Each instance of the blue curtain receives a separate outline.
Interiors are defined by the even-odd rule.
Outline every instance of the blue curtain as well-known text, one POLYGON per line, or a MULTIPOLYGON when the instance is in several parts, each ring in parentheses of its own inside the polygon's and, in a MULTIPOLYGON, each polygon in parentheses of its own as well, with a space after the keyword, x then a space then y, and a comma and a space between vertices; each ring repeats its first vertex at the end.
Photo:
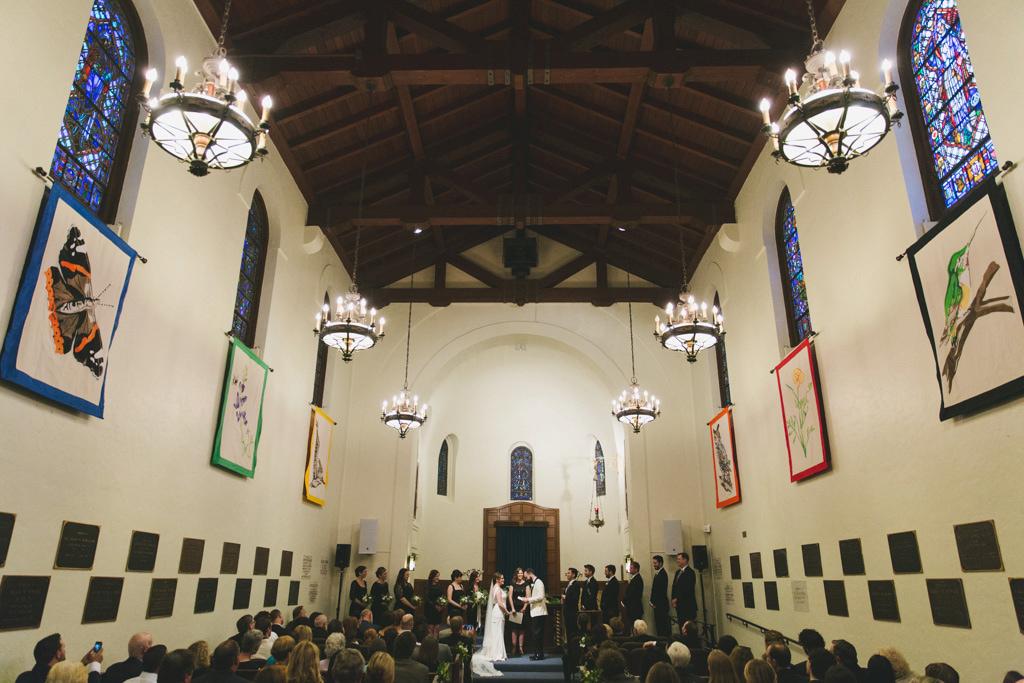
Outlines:
POLYGON ((512 581, 515 568, 533 568, 537 575, 543 579, 547 578, 546 551, 547 528, 543 526, 510 526, 498 525, 496 529, 497 535, 497 551, 496 558, 498 571, 506 576, 506 586, 512 581))

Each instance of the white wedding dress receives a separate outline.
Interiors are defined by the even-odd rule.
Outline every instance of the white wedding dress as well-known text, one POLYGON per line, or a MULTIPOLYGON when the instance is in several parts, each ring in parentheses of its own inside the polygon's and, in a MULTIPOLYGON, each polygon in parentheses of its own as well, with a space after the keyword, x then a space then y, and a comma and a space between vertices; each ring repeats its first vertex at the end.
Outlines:
POLYGON ((472 656, 471 667, 473 675, 479 677, 495 677, 504 675, 495 668, 492 662, 506 660, 506 654, 504 635, 504 627, 505 617, 499 604, 504 602, 508 598, 500 586, 492 584, 490 591, 486 614, 486 626, 484 630, 484 637, 481 649, 472 656))

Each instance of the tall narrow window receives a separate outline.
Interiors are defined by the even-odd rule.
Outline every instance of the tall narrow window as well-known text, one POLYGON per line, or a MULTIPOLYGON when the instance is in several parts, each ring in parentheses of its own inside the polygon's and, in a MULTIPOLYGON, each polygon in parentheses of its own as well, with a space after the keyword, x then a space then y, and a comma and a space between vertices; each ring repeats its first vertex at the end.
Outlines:
POLYGON ((418 461, 415 473, 414 492, 413 519, 418 518, 418 495, 419 489, 420 467, 418 461))
POLYGON ((914 0, 908 8, 901 37, 900 54, 901 75, 906 83, 915 82, 914 90, 907 86, 907 104, 930 211, 934 220, 967 196, 999 167, 960 19, 957 0, 914 0))
MULTIPOLYGON (((731 389, 728 368, 726 345, 724 335, 715 346, 721 406, 724 407, 732 404, 731 397, 731 389)), ((716 292, 713 301, 714 305, 723 316, 721 305, 718 292, 716 292)))
MULTIPOLYGON (((317 340, 317 352, 315 364, 315 370, 312 403, 317 406, 323 407, 323 399, 325 388, 326 371, 328 358, 328 349, 327 345, 317 340)), ((324 305, 329 307, 330 303, 328 292, 324 292, 324 305)))
POLYGON ((260 293, 262 288, 269 236, 268 221, 265 205, 258 191, 254 195, 248 216, 236 296, 235 308, 232 329, 233 335, 250 347, 254 345, 256 328, 259 310, 260 293))
POLYGON ((606 465, 602 447, 599 441, 595 442, 594 463, 594 469, 595 491, 597 496, 606 496, 606 465))
POLYGON ((437 476, 437 495, 442 496, 448 496, 449 451, 448 441, 446 438, 442 444, 438 455, 437 476))
POLYGON ((788 189, 784 189, 779 201, 776 220, 776 233, 781 275, 783 280, 783 291, 791 345, 795 346, 801 341, 810 335, 812 329, 807 298, 805 278, 795 212, 788 189))
POLYGON ((52 176, 74 194, 104 221, 113 222, 129 154, 137 112, 133 96, 141 86, 136 65, 146 59, 145 41, 135 11, 126 0, 94 0, 50 170, 52 176))
POLYGON ((510 460, 511 476, 510 499, 528 501, 533 500, 533 453, 527 446, 518 446, 512 450, 510 460))

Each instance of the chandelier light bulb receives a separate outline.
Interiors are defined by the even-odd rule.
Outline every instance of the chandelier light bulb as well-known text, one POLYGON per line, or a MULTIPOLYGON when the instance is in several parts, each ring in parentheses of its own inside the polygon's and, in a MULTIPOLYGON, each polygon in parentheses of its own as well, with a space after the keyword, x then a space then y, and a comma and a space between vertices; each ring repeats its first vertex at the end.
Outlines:
POLYGON ((890 59, 884 59, 881 65, 884 85, 886 89, 893 85, 892 72, 892 65, 890 59))
POLYGON ((183 56, 178 56, 175 61, 175 67, 176 67, 174 80, 172 83, 172 87, 177 87, 174 89, 180 89, 184 88, 184 76, 187 70, 188 64, 186 58, 183 56))
POLYGON ((141 94, 142 99, 149 99, 153 85, 158 77, 158 71, 154 68, 148 68, 145 73, 145 79, 141 94))
POLYGON ((233 67, 231 67, 228 72, 228 78, 227 87, 228 93, 233 95, 235 90, 237 89, 237 85, 239 77, 239 72, 233 67))
POLYGON ((770 113, 771 103, 767 98, 763 98, 760 103, 760 110, 762 114, 763 122, 765 126, 770 126, 771 122, 770 113))
POLYGON ((845 50, 842 50, 839 55, 839 62, 841 67, 843 78, 849 78, 851 69, 850 64, 851 57, 849 52, 845 50))
POLYGON ((262 111, 259 125, 262 127, 267 125, 269 120, 269 114, 273 104, 272 99, 269 95, 265 95, 261 100, 262 111))
POLYGON ((246 102, 248 98, 247 94, 245 90, 240 90, 235 93, 235 103, 237 107, 242 108, 246 102))
POLYGON ((789 94, 792 96, 797 94, 798 90, 797 76, 795 70, 789 68, 785 73, 785 81, 789 90, 789 94))

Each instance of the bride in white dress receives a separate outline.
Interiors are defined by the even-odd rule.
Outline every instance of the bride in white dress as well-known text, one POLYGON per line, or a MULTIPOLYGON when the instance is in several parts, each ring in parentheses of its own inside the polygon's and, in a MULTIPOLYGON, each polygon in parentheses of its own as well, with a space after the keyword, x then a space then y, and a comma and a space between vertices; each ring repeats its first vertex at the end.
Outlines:
POLYGON ((501 672, 494 667, 492 662, 506 660, 506 651, 504 639, 504 626, 508 610, 506 606, 508 602, 508 597, 504 588, 504 576, 499 572, 494 574, 489 594, 487 609, 485 614, 486 624, 482 648, 472 656, 471 664, 472 672, 477 677, 489 677, 502 676, 501 672))

